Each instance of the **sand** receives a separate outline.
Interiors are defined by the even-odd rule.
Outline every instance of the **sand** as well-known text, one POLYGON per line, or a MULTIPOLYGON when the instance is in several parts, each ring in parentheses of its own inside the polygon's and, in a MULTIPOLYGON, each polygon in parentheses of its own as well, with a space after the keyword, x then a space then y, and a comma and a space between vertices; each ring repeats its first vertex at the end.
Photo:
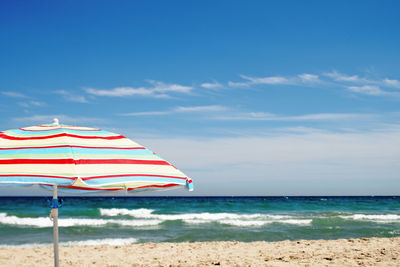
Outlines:
MULTIPOLYGON (((148 243, 119 246, 100 245, 96 246, 60 246, 60 266, 216 266, 345 266, 400 266, 400 238, 364 238, 362 239, 317 240, 310 241, 306 240, 274 242, 206 242, 184 243, 148 243)), ((0 247, 0 266, 51 266, 53 262, 53 247, 36 247, 32 248, 16 247, 0 247)))

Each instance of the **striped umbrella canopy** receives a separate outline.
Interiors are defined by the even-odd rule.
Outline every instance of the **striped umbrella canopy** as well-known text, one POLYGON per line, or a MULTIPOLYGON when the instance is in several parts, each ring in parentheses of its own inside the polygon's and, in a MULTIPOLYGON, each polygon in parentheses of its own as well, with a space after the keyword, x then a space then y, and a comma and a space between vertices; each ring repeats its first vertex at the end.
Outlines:
POLYGON ((28 127, 0 132, 0 184, 39 184, 45 187, 57 185, 60 190, 78 193, 96 192, 112 192, 124 190, 129 193, 169 189, 179 187, 184 187, 189 190, 193 189, 192 180, 171 164, 137 143, 121 135, 98 129, 84 127, 60 125, 52 124, 28 127))
POLYGON ((121 135, 98 129, 84 127, 60 125, 56 118, 53 124, 48 124, 28 127, 0 132, 0 185, 32 185, 37 184, 46 188, 53 188, 53 199, 50 217, 53 221, 54 265, 59 267, 58 238, 58 211, 59 205, 57 195, 58 189, 69 192, 82 193, 111 193, 124 191, 128 193, 161 190, 183 187, 190 191, 194 190, 192 180, 168 162, 164 160, 146 148, 121 135))

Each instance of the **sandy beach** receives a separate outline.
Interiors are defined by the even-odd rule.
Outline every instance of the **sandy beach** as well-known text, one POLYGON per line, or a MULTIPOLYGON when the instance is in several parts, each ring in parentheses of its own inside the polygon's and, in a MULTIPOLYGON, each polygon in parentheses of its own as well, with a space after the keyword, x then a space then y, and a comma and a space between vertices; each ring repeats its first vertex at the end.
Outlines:
MULTIPOLYGON (((364 239, 311 240, 272 242, 205 242, 183 243, 148 243, 117 246, 102 245, 98 246, 60 246, 60 266, 212 266, 216 265, 223 266, 400 266, 400 238, 366 238, 364 239)), ((0 252, 0 266, 51 266, 53 262, 53 247, 36 247, 32 248, 20 247, 1 247, 0 252)))

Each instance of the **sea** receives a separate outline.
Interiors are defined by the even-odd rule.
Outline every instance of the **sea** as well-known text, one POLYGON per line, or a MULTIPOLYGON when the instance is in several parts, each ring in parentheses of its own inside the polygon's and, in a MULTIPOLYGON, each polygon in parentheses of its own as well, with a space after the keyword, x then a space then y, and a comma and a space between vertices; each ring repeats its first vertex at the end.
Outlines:
MULTIPOLYGON (((93 245, 100 244, 121 245, 146 242, 187 242, 210 241, 267 241, 328 239, 383 237, 400 237, 400 196, 328 197, 324 196, 300 197, 290 197, 280 196, 278 197, 62 197, 63 205, 59 210, 59 235, 60 245, 93 245)), ((52 242, 52 223, 49 218, 50 198, 42 197, 0 197, 0 246, 50 246, 52 242)))

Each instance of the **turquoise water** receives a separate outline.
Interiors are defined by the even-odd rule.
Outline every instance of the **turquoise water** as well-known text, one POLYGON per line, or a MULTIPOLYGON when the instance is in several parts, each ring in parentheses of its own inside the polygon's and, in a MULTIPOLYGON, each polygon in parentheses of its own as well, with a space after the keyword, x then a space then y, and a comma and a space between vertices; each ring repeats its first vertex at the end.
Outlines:
MULTIPOLYGON (((124 244, 145 242, 242 241, 271 241, 309 239, 327 239, 373 237, 393 237, 400 236, 400 197, 391 197, 189 197, 123 197, 119 198, 101 197, 63 197, 63 207, 59 209, 60 244, 124 244)), ((41 197, 29 198, 4 198, 0 199, 0 246, 9 245, 25 245, 52 244, 52 224, 48 217, 49 209, 48 198, 41 197)))

